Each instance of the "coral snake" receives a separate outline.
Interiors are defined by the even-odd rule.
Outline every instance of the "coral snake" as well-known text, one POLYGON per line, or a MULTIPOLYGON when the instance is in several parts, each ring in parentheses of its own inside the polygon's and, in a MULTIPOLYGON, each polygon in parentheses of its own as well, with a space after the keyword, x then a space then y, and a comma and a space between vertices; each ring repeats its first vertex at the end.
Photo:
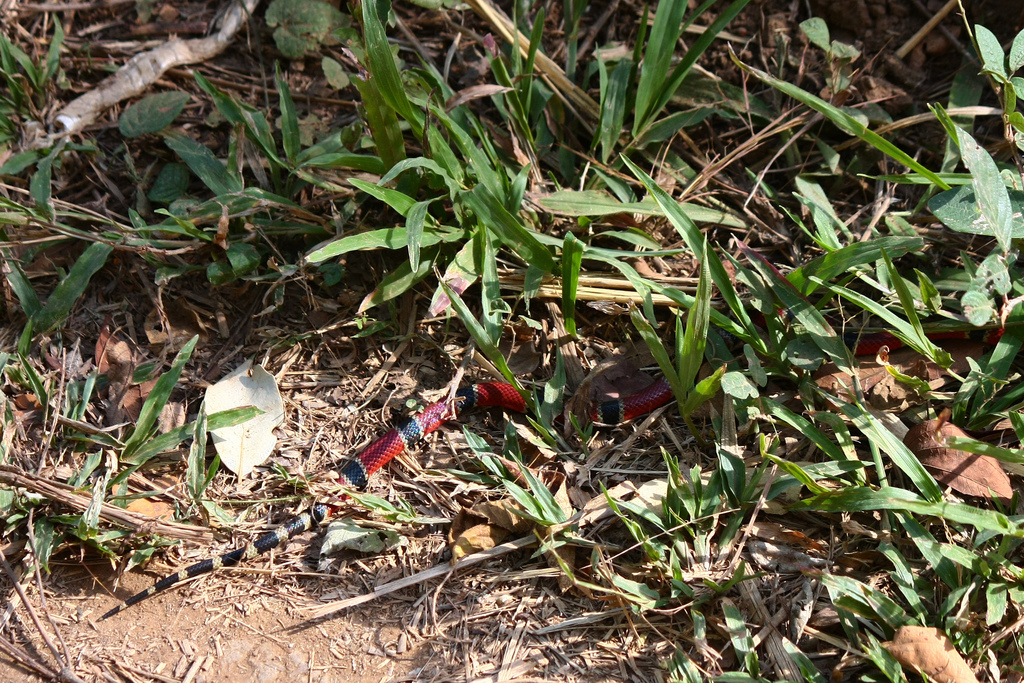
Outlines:
MULTIPOLYGON (((419 414, 404 421, 368 446, 341 469, 339 483, 353 488, 363 488, 372 474, 424 437, 467 410, 478 407, 500 407, 513 412, 526 412, 525 400, 512 385, 504 383, 480 383, 461 389, 452 402, 442 401, 430 405, 419 414)), ((232 552, 194 564, 166 577, 107 612, 100 619, 107 619, 128 607, 184 581, 224 567, 229 567, 269 551, 297 535, 317 526, 340 510, 340 506, 317 502, 308 510, 232 552)), ((604 401, 591 407, 591 420, 607 424, 618 424, 652 411, 673 399, 671 387, 665 379, 660 379, 642 391, 621 399, 604 401)), ((844 341, 856 355, 876 354, 884 345, 894 350, 904 345, 894 334, 882 331, 867 334, 845 333, 844 341)), ((972 339, 990 344, 997 343, 1004 330, 997 328, 988 330, 945 332, 928 335, 931 340, 972 339)))

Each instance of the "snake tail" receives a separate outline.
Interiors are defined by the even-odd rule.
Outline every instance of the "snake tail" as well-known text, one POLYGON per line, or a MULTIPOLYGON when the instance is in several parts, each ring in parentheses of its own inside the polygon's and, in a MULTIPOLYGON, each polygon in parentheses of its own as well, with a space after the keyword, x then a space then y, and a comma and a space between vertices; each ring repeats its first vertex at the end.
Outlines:
MULTIPOLYGON (((515 412, 524 412, 526 408, 524 399, 512 385, 501 383, 481 383, 464 388, 457 393, 454 402, 441 401, 430 405, 417 415, 407 419, 369 445, 339 471, 339 484, 357 489, 364 488, 370 476, 392 459, 417 443, 425 436, 465 411, 477 407, 502 407, 515 412)), ((287 521, 275 530, 265 533, 242 547, 218 557, 206 559, 163 578, 147 589, 132 596, 101 616, 100 621, 110 618, 123 610, 184 581, 226 567, 233 566, 267 552, 296 536, 319 525, 338 510, 335 506, 318 502, 309 510, 287 521)))

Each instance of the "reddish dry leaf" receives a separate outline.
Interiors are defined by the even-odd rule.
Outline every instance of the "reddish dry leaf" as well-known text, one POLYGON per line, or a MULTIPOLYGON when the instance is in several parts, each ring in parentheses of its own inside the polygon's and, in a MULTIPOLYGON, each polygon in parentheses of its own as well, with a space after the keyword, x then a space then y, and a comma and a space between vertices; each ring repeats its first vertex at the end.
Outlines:
POLYGON ((33 393, 22 393, 14 396, 13 401, 16 408, 22 411, 41 410, 43 407, 37 396, 33 393))
POLYGON ((882 644, 900 664, 926 676, 931 680, 941 683, 977 683, 977 677, 944 633, 936 628, 913 626, 902 626, 895 634, 893 640, 882 644))
POLYGON ((108 365, 105 358, 106 348, 113 335, 112 328, 112 316, 108 315, 104 321, 95 345, 94 356, 94 361, 98 369, 101 374, 106 373, 108 369, 108 365))
POLYGON ((924 466, 941 483, 962 494, 987 498, 993 494, 1008 505, 1013 493, 1009 478, 997 460, 987 456, 968 453, 945 445, 947 438, 968 436, 958 427, 950 423, 931 420, 919 424, 909 430, 904 440, 905 445, 916 455, 924 466))
POLYGON ((138 420, 145 402, 158 380, 154 379, 138 385, 131 385, 123 393, 121 405, 122 410, 130 417, 133 422, 138 420))

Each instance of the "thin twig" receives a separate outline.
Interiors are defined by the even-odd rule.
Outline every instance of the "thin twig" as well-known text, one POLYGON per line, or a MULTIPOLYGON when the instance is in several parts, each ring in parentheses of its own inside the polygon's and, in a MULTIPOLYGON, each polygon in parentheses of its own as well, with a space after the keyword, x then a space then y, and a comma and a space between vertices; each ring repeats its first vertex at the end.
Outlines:
POLYGON ((0 550, 0 564, 10 579, 14 588, 26 609, 31 619, 39 632, 42 639, 56 662, 62 666, 57 676, 62 680, 77 683, 85 683, 73 671, 70 667, 70 662, 65 662, 45 630, 35 610, 28 600, 23 588, 17 579, 12 568, 2 550, 0 550))
POLYGON ((387 594, 437 578, 466 567, 482 563, 520 549, 535 545, 537 541, 536 536, 530 535, 465 557, 453 564, 438 565, 413 575, 379 586, 369 593, 337 601, 315 608, 308 608, 313 619, 324 617, 352 607, 372 601, 387 594))

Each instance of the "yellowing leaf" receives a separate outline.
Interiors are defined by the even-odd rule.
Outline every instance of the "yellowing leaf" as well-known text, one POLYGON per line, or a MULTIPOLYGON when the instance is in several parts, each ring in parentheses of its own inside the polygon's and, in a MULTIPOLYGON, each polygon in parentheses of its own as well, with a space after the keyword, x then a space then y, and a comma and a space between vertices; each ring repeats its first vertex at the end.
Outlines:
POLYGON ((269 457, 277 443, 273 430, 284 421, 283 403, 274 377, 259 366, 252 366, 249 360, 207 389, 205 400, 207 414, 243 407, 254 406, 262 410, 262 414, 240 424, 210 431, 222 464, 240 477, 244 477, 269 457))

